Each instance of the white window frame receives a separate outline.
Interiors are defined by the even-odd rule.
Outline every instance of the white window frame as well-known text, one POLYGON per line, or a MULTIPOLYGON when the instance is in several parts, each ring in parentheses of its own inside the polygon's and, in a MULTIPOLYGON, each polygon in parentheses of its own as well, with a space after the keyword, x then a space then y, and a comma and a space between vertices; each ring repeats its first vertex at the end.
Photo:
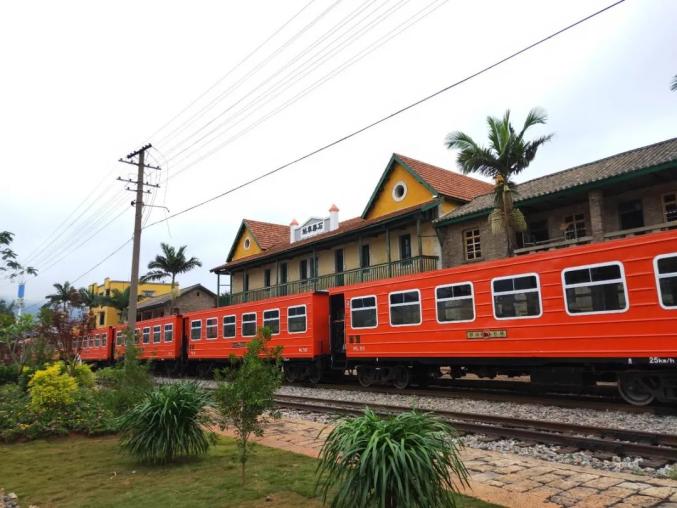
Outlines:
POLYGON ((216 317, 210 317, 205 319, 205 339, 208 340, 217 340, 218 338, 218 327, 219 329, 218 322, 218 318, 216 317), (210 328, 209 324, 208 323, 213 320, 216 324, 212 327, 216 329, 216 335, 213 337, 209 337, 208 328, 210 328))
POLYGON ((400 180, 394 184, 391 193, 393 200, 397 202, 401 202, 402 201, 406 198, 408 190, 406 183, 402 180, 400 180), (402 196, 398 197, 396 195, 396 190, 400 185, 403 189, 403 191, 402 196))
POLYGON ((95 347, 99 347, 100 343, 99 335, 97 334, 95 334, 94 337, 94 343, 95 347))
POLYGON ((173 327, 173 323, 169 323, 164 325, 163 330, 163 336, 162 338, 165 343, 171 343, 174 341, 173 338, 173 334, 174 330, 173 327), (167 337, 167 330, 171 331, 172 337, 172 339, 168 341, 166 337, 167 337))
POLYGON ((480 227, 475 227, 473 228, 469 228, 462 231, 463 242, 464 256, 464 261, 475 261, 483 259, 482 244, 482 233, 480 227), (480 240, 477 242, 474 241, 475 235, 472 235, 472 248, 474 257, 470 258, 468 255, 468 240, 465 233, 478 231, 477 238, 480 240), (478 249, 474 248, 476 244, 480 244, 478 249), (477 250, 479 251, 479 255, 476 255, 477 250))
POLYGON ((142 333, 142 343, 145 344, 149 344, 150 342, 150 333, 151 327, 143 327, 141 331, 142 333), (148 340, 145 340, 146 337, 148 337, 148 340))
POLYGON ((422 312, 423 314, 422 304, 421 293, 419 289, 411 289, 405 290, 396 291, 388 293, 388 303, 389 319, 389 323, 391 327, 418 326, 420 326, 422 322, 422 312), (394 324, 392 322, 392 307, 410 306, 415 304, 410 302, 408 303, 392 304, 390 299, 392 295, 409 293, 413 293, 417 293, 418 298, 419 316, 419 321, 416 323, 394 324))
POLYGON ((281 331, 281 312, 280 308, 269 308, 271 309, 266 309, 262 311, 262 327, 266 327, 266 321, 271 321, 275 319, 270 319, 266 320, 265 315, 266 312, 277 311, 278 331, 277 333, 271 333, 271 336, 279 335, 281 331))
MULTIPOLYGON (((378 300, 377 296, 373 294, 367 295, 362 295, 351 298, 350 303, 350 323, 352 329, 372 329, 377 328, 379 323, 378 308, 378 300), (366 298, 374 298, 374 308, 376 316, 376 322, 374 326, 355 327, 353 321, 353 301, 357 299, 363 299, 366 298)), ((366 308, 356 309, 359 310, 363 310, 366 308)), ((369 310, 373 307, 368 307, 369 310)))
POLYGON ((258 331, 258 319, 257 312, 245 312, 247 313, 242 313, 241 320, 241 336, 244 337, 254 337, 257 335, 258 331), (253 315, 254 317, 253 324, 254 322, 256 330, 254 334, 249 335, 245 335, 244 332, 244 327, 245 323, 251 323, 252 321, 251 320, 245 321, 244 315, 245 316, 247 315, 253 315))
POLYGON ((435 310, 437 324, 448 325, 458 323, 474 322, 476 319, 476 314, 474 296, 474 287, 473 282, 466 281, 452 283, 439 285, 434 288, 435 310), (464 300, 462 299, 470 299, 472 304, 473 318, 468 320, 446 321, 439 320, 438 302, 441 301, 464 300), (470 292, 470 296, 464 297, 455 297, 438 299, 437 294, 438 289, 451 287, 461 285, 469 285, 471 290, 470 292))
POLYGON ((565 268, 561 272, 561 280, 563 293, 565 313, 571 317, 580 316, 606 314, 617 314, 627 312, 630 306, 627 284, 623 263, 619 261, 610 261, 608 262, 598 263, 565 268), (625 308, 616 310, 599 311, 572 313, 569 311, 566 293, 567 288, 603 285, 618 282, 618 280, 622 281, 624 290, 625 308), (615 265, 620 268, 621 278, 609 280, 569 285, 565 284, 565 276, 566 272, 606 266, 615 265))
POLYGON ((661 207, 662 209, 664 222, 674 222, 672 221, 668 221, 668 219, 667 214, 668 214, 666 205, 667 205, 666 201, 666 197, 671 196, 669 195, 674 195, 676 199, 675 203, 677 204, 677 190, 671 192, 667 192, 661 195, 661 207))
POLYGON ((105 334, 101 334, 101 343, 102 347, 106 347, 107 345, 107 333, 103 333, 105 334))
POLYGON ((299 334, 306 333, 308 329, 308 321, 307 304, 302 304, 300 305, 294 305, 287 307, 287 330, 288 334, 299 334), (295 316, 290 316, 289 311, 291 309, 295 309, 297 308, 303 308, 304 312, 303 317, 304 315, 305 326, 304 330, 292 332, 290 329, 289 322, 290 318, 299 318, 299 315, 295 316))
POLYGON ((121 342, 122 337, 122 333, 121 330, 116 330, 115 341, 115 345, 118 346, 122 346, 125 344, 121 342))
POLYGON ((222 318, 222 335, 224 339, 232 339, 236 338, 237 334, 237 317, 234 313, 230 315, 224 315, 222 318), (225 320, 227 318, 233 318, 233 322, 232 324, 234 328, 234 334, 231 336, 226 336, 224 332, 225 320))
POLYGON ((494 319, 499 320, 535 319, 540 318, 543 314, 543 308, 541 288, 539 275, 533 271, 529 273, 523 273, 512 275, 493 278, 490 282, 492 309, 494 319), (498 317, 496 313, 496 307, 494 285, 495 281, 526 277, 533 276, 536 278, 536 288, 532 289, 515 291, 500 292, 499 295, 508 294, 512 294, 533 292, 537 292, 539 300, 539 314, 527 316, 505 317, 498 317))
POLYGON ((658 302, 661 307, 665 310, 669 310, 673 311, 677 310, 677 306, 666 306, 663 304, 659 280, 662 278, 666 278, 669 276, 677 276, 677 273, 673 272, 660 276, 658 272, 658 261, 661 259, 673 257, 677 257, 677 252, 673 252, 656 256, 653 261, 654 269, 655 282, 657 291, 658 302))
POLYGON ((198 341, 202 339, 202 321, 203 320, 200 319, 196 320, 191 320, 190 333, 190 341, 198 341), (195 322, 199 324, 200 333, 200 337, 196 338, 193 338, 193 330, 197 327, 194 327, 195 322))
POLYGON ((153 325, 152 334, 152 343, 155 344, 160 344, 162 341, 162 326, 160 325, 153 325), (158 341, 155 340, 156 334, 157 333, 158 341))

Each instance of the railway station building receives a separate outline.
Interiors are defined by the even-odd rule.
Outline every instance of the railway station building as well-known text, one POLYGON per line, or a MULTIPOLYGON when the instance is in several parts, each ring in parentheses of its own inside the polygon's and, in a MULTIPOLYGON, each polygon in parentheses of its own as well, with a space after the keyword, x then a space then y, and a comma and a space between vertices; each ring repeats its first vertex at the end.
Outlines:
MULTIPOLYGON (((221 304, 238 303, 414 273, 500 258, 508 255, 505 234, 492 234, 487 219, 494 205, 493 185, 480 180, 393 153, 360 217, 340 220, 337 206, 330 208, 327 216, 311 217, 301 223, 294 221, 287 225, 243 219, 224 264, 212 269, 219 279, 219 289, 222 276, 230 276, 230 290, 220 299, 221 304)), ((514 254, 520 256, 535 252, 677 228, 677 142, 676 138, 615 155, 518 184, 514 204, 525 214, 528 231, 516 233, 514 254)))

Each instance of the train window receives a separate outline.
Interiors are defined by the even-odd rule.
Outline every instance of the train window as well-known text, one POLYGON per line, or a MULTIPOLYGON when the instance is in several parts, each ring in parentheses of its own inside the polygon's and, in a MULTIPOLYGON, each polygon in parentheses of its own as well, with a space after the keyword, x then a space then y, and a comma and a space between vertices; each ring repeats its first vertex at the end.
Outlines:
POLYGON ((117 330, 116 333, 116 345, 120 346, 123 345, 122 332, 121 330, 117 330))
POLYGON ((471 283, 462 283, 452 285, 438 286, 435 291, 437 319, 439 323, 452 322, 464 322, 471 321, 475 319, 474 311, 473 288, 471 283))
POLYGON ((659 297, 659 301, 662 307, 668 309, 677 309, 677 252, 671 254, 663 255, 656 257, 654 261, 659 297))
POLYGON ((279 334, 280 326, 280 313, 279 309, 271 309, 263 312, 263 327, 269 327, 271 335, 279 334))
POLYGON ((195 321, 191 321, 191 340, 200 340, 201 338, 202 321, 200 320, 193 320, 195 321))
POLYGON ((150 341, 150 327, 145 327, 143 328, 143 332, 142 339, 144 344, 148 344, 150 341))
POLYGON ((604 313, 622 312, 628 309, 628 302, 624 277, 623 268, 620 263, 607 263, 567 269, 562 272, 562 276, 567 313, 578 315, 604 313))
POLYGON ((234 338, 236 335, 236 315, 223 316, 223 338, 234 338))
POLYGON ((153 343, 160 343, 161 341, 161 325, 157 325, 153 327, 153 343))
POLYGON ((101 344, 104 348, 107 344, 107 334, 102 334, 101 337, 101 344))
POLYGON ((248 337, 255 336, 257 332, 256 313, 246 313, 242 315, 242 337, 248 337))
POLYGON ((208 318, 206 321, 206 339, 213 339, 217 338, 218 332, 218 323, 217 318, 208 318))
POLYGON ((288 309, 288 329, 289 333, 300 333, 305 332, 307 328, 306 315, 306 308, 305 304, 300 306, 290 307, 288 309))
POLYGON ((173 324, 165 324, 164 327, 164 341, 168 343, 173 341, 173 324))
POLYGON ((351 299, 351 322, 352 328, 372 328, 376 327, 378 322, 377 313, 377 301, 375 296, 368 296, 366 297, 360 297, 351 299))
POLYGON ((96 347, 99 347, 100 343, 99 335, 94 335, 94 343, 96 347))
POLYGON ((525 274, 517 276, 497 278, 492 280, 492 290, 494 314, 496 319, 531 318, 538 317, 542 314, 540 299, 540 288, 537 274, 525 274))
POLYGON ((390 322, 391 326, 417 325, 421 323, 421 316, 420 293, 419 289, 418 290, 405 291, 392 293, 389 294, 390 310, 390 322))

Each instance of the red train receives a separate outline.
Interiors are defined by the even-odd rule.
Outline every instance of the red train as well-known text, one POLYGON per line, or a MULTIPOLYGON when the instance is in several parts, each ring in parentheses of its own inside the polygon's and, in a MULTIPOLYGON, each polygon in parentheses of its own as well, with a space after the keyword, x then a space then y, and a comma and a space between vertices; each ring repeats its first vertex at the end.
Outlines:
MULTIPOLYGON (((239 355, 260 327, 267 326, 272 330, 272 345, 282 345, 285 375, 289 381, 306 380, 313 381, 354 368, 363 387, 378 382, 391 382, 402 389, 411 383, 426 384, 445 366, 455 378, 472 372, 484 378, 499 374, 530 375, 533 383, 585 386, 603 380, 618 381, 620 394, 631 404, 642 405, 655 401, 677 403, 677 230, 622 239, 334 288, 323 292, 311 292, 211 309, 137 323, 137 332, 142 358, 163 361, 183 361, 192 366, 226 359, 231 355, 239 355)), ((94 330, 82 351, 83 360, 109 362, 124 352, 120 327, 94 330)))

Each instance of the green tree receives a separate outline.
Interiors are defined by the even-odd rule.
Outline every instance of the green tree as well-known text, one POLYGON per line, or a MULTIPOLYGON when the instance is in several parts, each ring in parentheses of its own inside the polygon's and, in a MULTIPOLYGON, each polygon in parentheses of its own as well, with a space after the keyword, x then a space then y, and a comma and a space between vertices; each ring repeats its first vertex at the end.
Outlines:
POLYGON ((270 350, 265 346, 270 337, 270 331, 267 327, 262 329, 257 337, 249 342, 246 353, 240 362, 231 357, 231 366, 216 374, 219 384, 215 393, 216 408, 220 414, 220 423, 223 428, 233 427, 236 436, 241 467, 241 483, 245 484, 245 470, 249 452, 248 444, 251 437, 263 435, 264 430, 263 426, 266 420, 264 414, 268 413, 273 417, 279 416, 273 411, 274 403, 274 394, 281 384, 282 376, 280 354, 279 349, 270 350))
MULTIPOLYGON (((127 321, 127 312, 130 302, 131 287, 127 287, 122 292, 114 288, 109 296, 101 297, 100 304, 106 306, 114 307, 118 312, 120 322, 121 321, 127 321)), ((141 300, 145 297, 141 296, 137 296, 137 301, 141 300)))
POLYGON ((26 275, 37 275, 37 270, 33 267, 25 266, 18 262, 18 256, 10 246, 14 238, 14 234, 8 231, 0 231, 0 272, 9 272, 9 278, 13 279, 17 277, 22 277, 26 275))
POLYGON ((173 247, 165 243, 161 243, 162 255, 156 255, 155 259, 148 264, 148 268, 150 271, 141 278, 141 282, 162 280, 171 276, 172 302, 173 306, 175 282, 176 276, 202 266, 202 263, 195 257, 187 258, 185 252, 187 246, 182 246, 177 250, 173 247))
POLYGON ((73 305, 78 305, 79 299, 79 294, 77 289, 70 284, 71 283, 67 281, 63 283, 54 283, 55 293, 46 296, 48 303, 47 305, 57 308, 61 305, 61 307, 64 312, 68 312, 73 305))
POLYGON ((5 325, 0 325, 0 343, 4 344, 12 362, 17 367, 19 374, 30 360, 32 353, 32 346, 37 342, 31 338, 36 330, 36 324, 30 314, 24 314, 5 325))
POLYGON ((90 309, 97 307, 102 303, 102 297, 95 291, 88 288, 80 288, 78 291, 78 300, 81 305, 90 309))
POLYGON ((513 206, 513 200, 515 185, 512 178, 522 172, 534 159, 539 148, 553 137, 552 133, 529 141, 524 139, 527 130, 534 126, 547 123, 547 114, 536 107, 530 111, 520 131, 516 132, 510 121, 510 110, 506 111, 503 118, 487 116, 489 147, 481 146, 468 134, 458 131, 448 134, 445 143, 448 149, 458 149, 457 163, 463 174, 476 173, 493 178, 495 183, 494 202, 494 209, 489 216, 489 223, 493 233, 505 232, 508 256, 513 254, 513 239, 516 231, 526 231, 526 222, 521 211, 513 206))
POLYGON ((367 408, 364 415, 342 421, 332 430, 321 449, 317 471, 317 486, 326 502, 330 492, 335 493, 331 502, 332 508, 366 508, 376 507, 439 508, 456 506, 456 494, 459 486, 468 484, 468 474, 460 458, 459 447, 454 430, 445 422, 432 415, 415 411, 403 413, 395 417, 382 419, 367 408))
POLYGON ((0 299, 0 328, 2 328, 11 325, 15 320, 15 312, 14 314, 15 303, 13 302, 8 303, 5 299, 0 299))

